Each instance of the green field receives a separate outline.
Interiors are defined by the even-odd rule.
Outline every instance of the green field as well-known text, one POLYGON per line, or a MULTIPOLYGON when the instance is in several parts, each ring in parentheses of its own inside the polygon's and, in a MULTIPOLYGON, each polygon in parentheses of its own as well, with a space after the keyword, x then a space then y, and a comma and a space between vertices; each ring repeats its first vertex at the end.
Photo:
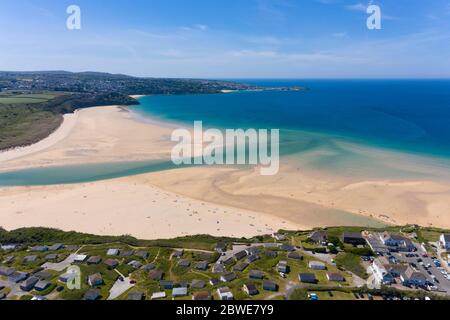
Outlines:
POLYGON ((0 104, 32 104, 45 102, 50 100, 56 97, 58 95, 56 94, 21 94, 17 95, 1 94, 0 97, 0 104))

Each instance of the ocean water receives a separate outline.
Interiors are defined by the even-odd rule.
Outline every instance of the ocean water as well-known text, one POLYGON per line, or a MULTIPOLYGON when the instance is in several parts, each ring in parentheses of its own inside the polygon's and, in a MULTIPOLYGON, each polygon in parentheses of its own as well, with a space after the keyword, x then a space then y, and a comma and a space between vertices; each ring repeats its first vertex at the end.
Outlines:
MULTIPOLYGON (((307 87, 308 91, 278 91, 244 92, 208 95, 152 96, 140 98, 141 105, 131 107, 140 117, 150 117, 192 125, 194 121, 203 121, 205 127, 232 128, 281 129, 280 133, 282 162, 287 160, 312 170, 329 171, 334 174, 380 178, 426 178, 450 180, 450 80, 256 80, 249 79, 240 81, 267 87, 283 87, 298 86, 307 87), (384 152, 373 152, 378 149, 384 152)), ((23 185, 41 185, 93 181, 174 168, 170 160, 166 162, 128 163, 101 165, 87 165, 56 168, 42 168, 0 173, 0 186, 23 185)))

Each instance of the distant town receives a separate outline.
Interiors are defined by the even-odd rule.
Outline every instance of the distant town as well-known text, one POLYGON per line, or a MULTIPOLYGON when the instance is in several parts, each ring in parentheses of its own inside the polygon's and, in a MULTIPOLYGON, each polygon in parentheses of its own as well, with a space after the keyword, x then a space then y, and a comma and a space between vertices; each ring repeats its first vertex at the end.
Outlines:
POLYGON ((103 237, 49 229, 34 228, 0 232, 0 299, 17 300, 373 300, 423 300, 450 299, 450 233, 442 230, 411 226, 401 227, 391 227, 385 230, 356 228, 328 228, 305 232, 281 231, 275 234, 247 239, 215 238, 208 236, 197 236, 167 240, 144 241, 128 237, 103 237), (67 241, 62 242, 50 241, 56 238, 67 241))

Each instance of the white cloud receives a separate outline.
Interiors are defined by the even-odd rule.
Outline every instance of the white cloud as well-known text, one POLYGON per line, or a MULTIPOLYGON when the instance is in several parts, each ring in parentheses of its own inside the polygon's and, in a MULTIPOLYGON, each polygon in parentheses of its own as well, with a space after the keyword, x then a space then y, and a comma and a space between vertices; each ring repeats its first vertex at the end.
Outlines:
POLYGON ((353 11, 367 12, 368 5, 366 5, 362 3, 357 3, 352 5, 348 5, 347 4, 346 9, 353 11))

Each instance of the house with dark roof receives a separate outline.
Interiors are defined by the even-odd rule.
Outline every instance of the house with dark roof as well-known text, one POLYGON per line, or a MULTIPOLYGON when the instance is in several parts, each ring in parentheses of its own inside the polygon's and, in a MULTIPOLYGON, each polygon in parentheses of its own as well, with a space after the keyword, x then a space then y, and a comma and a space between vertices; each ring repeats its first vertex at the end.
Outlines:
POLYGON ((122 257, 130 257, 134 255, 134 251, 132 250, 123 250, 125 251, 120 251, 120 252, 119 256, 122 257))
POLYGON ((39 278, 33 276, 31 277, 30 277, 24 281, 23 282, 20 286, 20 289, 23 291, 27 291, 27 292, 32 290, 39 281, 39 278))
POLYGON ((101 274, 100 273, 96 273, 88 276, 88 282, 89 286, 94 287, 99 286, 103 284, 103 279, 101 274))
POLYGON ((134 260, 130 262, 127 264, 135 269, 140 269, 142 267, 142 263, 140 261, 134 260))
POLYGON ((49 254, 45 256, 45 260, 50 261, 52 261, 57 260, 58 256, 57 254, 51 253, 53 254, 49 254))
POLYGON ((246 262, 250 264, 251 263, 256 262, 254 261, 260 260, 260 256, 257 254, 251 254, 253 255, 249 255, 246 260, 246 262))
POLYGON ((235 273, 233 272, 229 273, 227 273, 221 276, 220 279, 223 282, 230 282, 236 279, 237 277, 235 273))
POLYGON ((134 301, 140 301, 144 300, 145 296, 144 293, 135 291, 128 293, 128 295, 127 300, 134 301))
POLYGON ((48 248, 48 250, 53 251, 57 251, 62 249, 63 248, 63 244, 59 243, 55 244, 54 244, 48 248))
POLYGON ((380 238, 383 244, 389 247, 393 251, 412 252, 417 250, 417 248, 416 248, 411 240, 401 235, 389 233, 386 232, 382 234, 381 233, 380 238))
POLYGON ((39 291, 43 291, 47 289, 51 284, 49 281, 45 280, 42 280, 38 281, 34 287, 35 290, 39 291))
POLYGON ((30 256, 25 256, 23 259, 23 263, 32 263, 37 261, 38 257, 35 255, 28 255, 30 256))
POLYGON ((147 259, 149 256, 149 252, 145 250, 138 250, 135 254, 135 255, 144 259, 147 259))
POLYGON ((217 285, 221 282, 220 281, 218 278, 211 278, 209 282, 212 286, 216 286, 217 285))
POLYGON ((149 263, 151 264, 147 264, 142 267, 142 269, 148 272, 155 269, 156 267, 154 263, 149 263))
POLYGON ((45 252, 49 250, 49 248, 47 246, 43 245, 39 245, 37 246, 31 247, 30 250, 32 252, 45 252))
POLYGON ((221 273, 225 272, 225 266, 223 264, 217 263, 215 264, 214 264, 212 268, 212 272, 218 274, 216 273, 221 273))
POLYGON ((178 262, 178 266, 185 268, 186 268, 190 267, 191 263, 190 261, 186 259, 183 259, 178 262))
POLYGON ((309 235, 308 240, 309 241, 316 244, 322 245, 326 245, 328 240, 328 236, 327 231, 323 230, 319 230, 313 232, 309 235))
POLYGON ((173 281, 167 280, 160 280, 159 285, 161 290, 169 290, 173 289, 174 285, 173 286, 173 281))
POLYGON ((158 270, 151 270, 149 273, 149 278, 152 280, 158 280, 158 281, 162 279, 163 277, 163 272, 158 270))
POLYGON ((303 260, 303 256, 298 252, 294 251, 295 252, 289 252, 287 256, 289 259, 298 260, 303 260))
POLYGON ((243 291, 249 295, 251 296, 256 295, 259 293, 259 292, 255 284, 251 283, 247 283, 243 285, 243 291))
POLYGON ((193 280, 192 280, 191 284, 191 288, 194 289, 202 289, 206 286, 205 281, 196 279, 195 279, 193 280))
POLYGON ((249 265, 250 264, 243 262, 239 262, 241 263, 237 263, 233 268, 233 271, 241 272, 245 270, 249 265))
POLYGON ((37 277, 41 280, 48 280, 54 277, 53 276, 51 273, 44 271, 40 271, 36 273, 33 275, 37 277))
POLYGON ((280 247, 281 250, 291 252, 296 250, 297 249, 293 246, 288 244, 282 244, 280 247))
POLYGON ((342 238, 343 243, 348 244, 350 244, 356 246, 360 245, 364 245, 366 244, 366 240, 364 238, 361 233, 355 232, 344 232, 342 238))
POLYGON ((104 261, 104 264, 110 269, 114 269, 118 267, 119 263, 120 262, 114 259, 108 259, 104 261))
POLYGON ((304 283, 315 284, 318 282, 316 277, 314 273, 300 273, 298 277, 300 282, 304 283))
POLYGON ((427 279, 425 275, 423 273, 416 271, 410 267, 400 276, 403 285, 407 286, 411 286, 424 287, 427 283, 427 279))
POLYGON ((237 261, 242 259, 247 256, 247 255, 246 251, 242 250, 244 251, 240 251, 235 254, 234 253, 234 257, 237 261))
POLYGON ((230 257, 226 259, 224 261, 223 259, 223 264, 226 265, 230 265, 234 263, 235 261, 236 260, 232 257, 230 257))
POLYGON ((217 243, 215 247, 215 251, 219 252, 217 253, 222 253, 226 252, 227 248, 227 247, 226 243, 222 242, 218 242, 220 243, 217 243))
POLYGON ((278 291, 278 286, 275 282, 267 280, 264 280, 263 283, 263 289, 267 291, 271 291, 275 292, 278 291))
POLYGON ((14 272, 8 276, 8 281, 15 283, 18 283, 28 278, 29 277, 29 273, 25 272, 16 271, 14 272))
POLYGON ((327 273, 327 277, 328 281, 335 282, 345 282, 345 280, 344 276, 340 273, 327 273))
POLYGON ((208 264, 210 264, 206 261, 199 261, 201 262, 197 262, 195 266, 195 269, 202 271, 206 271, 208 268, 208 264))
POLYGON ((4 276, 8 277, 16 271, 14 268, 10 267, 5 267, 1 266, 0 269, 0 276, 4 276))
POLYGON ((92 256, 87 260, 87 264, 90 265, 96 265, 101 263, 102 262, 102 258, 99 256, 92 256))
POLYGON ((183 256, 184 252, 185 251, 181 249, 179 250, 174 250, 173 254, 171 255, 175 258, 181 258, 183 256))
POLYGON ((209 291, 201 291, 199 292, 194 292, 192 296, 192 300, 197 301, 204 301, 211 300, 211 295, 209 291))
POLYGON ((100 291, 97 289, 90 289, 85 293, 84 298, 84 300, 90 301, 94 301, 99 299, 100 297, 100 291))
POLYGON ((276 258, 278 255, 279 254, 275 251, 271 250, 267 250, 266 253, 265 253, 267 257, 272 258, 276 258))
POLYGON ((310 269, 315 270, 326 270, 326 266, 325 263, 318 261, 310 261, 309 264, 308 263, 310 269))
POLYGON ((250 270, 249 274, 249 278, 252 279, 263 279, 265 275, 264 272, 257 270, 250 270))
POLYGON ((4 264, 9 264, 15 261, 15 256, 14 256, 10 255, 12 256, 7 256, 3 261, 4 264))

